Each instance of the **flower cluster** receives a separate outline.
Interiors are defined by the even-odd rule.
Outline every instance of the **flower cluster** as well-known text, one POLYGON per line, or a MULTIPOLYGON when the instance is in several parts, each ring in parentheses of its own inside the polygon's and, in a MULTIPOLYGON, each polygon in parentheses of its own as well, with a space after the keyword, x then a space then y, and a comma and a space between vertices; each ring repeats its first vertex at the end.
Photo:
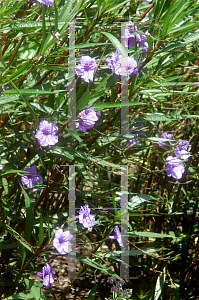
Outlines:
POLYGON ((139 32, 139 28, 131 21, 130 21, 127 23, 130 28, 126 28, 123 33, 124 42, 126 47, 134 47, 136 41, 137 44, 138 42, 139 47, 143 47, 142 50, 143 54, 144 53, 148 52, 148 47, 147 36, 149 36, 150 35, 148 31, 148 30, 143 34, 139 33, 135 35, 134 31, 135 32, 139 32))
MULTIPOLYGON (((112 57, 111 58, 107 58, 106 60, 108 67, 108 68, 112 70, 113 73, 114 71, 116 75, 121 75, 122 71, 121 66, 121 61, 122 57, 119 53, 119 49, 117 49, 116 52, 116 54, 112 53, 112 57)), ((128 57, 128 66, 124 73, 124 75, 128 75, 127 74, 130 76, 133 73, 138 76, 139 75, 137 65, 137 63, 133 57, 128 57)))
MULTIPOLYGON (((184 166, 180 163, 182 163, 182 161, 187 160, 190 156, 190 152, 186 151, 188 150, 189 142, 186 140, 182 141, 181 139, 178 143, 176 148, 174 148, 175 153, 177 156, 178 157, 168 156, 166 159, 167 164, 166 169, 167 176, 171 176, 176 179, 181 179, 183 174, 185 170, 184 166)), ((164 148, 170 146, 168 145, 174 146, 176 143, 172 141, 167 141, 169 142, 164 141, 160 141, 158 145, 164 148)), ((167 140, 173 139, 173 134, 169 134, 166 132, 162 134, 161 133, 161 138, 162 138, 169 139, 167 140)))
POLYGON ((91 229, 89 228, 93 227, 95 220, 95 216, 91 216, 90 214, 90 210, 88 206, 88 205, 84 207, 81 207, 81 208, 79 212, 79 223, 81 223, 82 224, 84 228, 86 228, 91 229))
POLYGON ((113 293, 114 298, 109 297, 108 300, 115 300, 113 299, 121 300, 128 299, 132 294, 132 290, 128 289, 124 289, 123 291, 122 285, 124 285, 124 280, 119 281, 118 282, 114 276, 112 276, 108 278, 107 282, 115 285, 111 288, 111 290, 113 293))
POLYGON ((81 111, 76 122, 76 128, 84 132, 85 134, 85 132, 93 127, 98 119, 96 112, 91 108, 92 109, 88 109, 81 111))

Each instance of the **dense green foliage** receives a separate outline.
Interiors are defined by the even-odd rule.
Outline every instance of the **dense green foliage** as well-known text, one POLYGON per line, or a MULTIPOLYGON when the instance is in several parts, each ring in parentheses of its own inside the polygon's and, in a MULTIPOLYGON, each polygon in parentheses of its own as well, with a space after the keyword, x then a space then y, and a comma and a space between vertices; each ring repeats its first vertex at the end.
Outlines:
MULTIPOLYGON (((86 276, 87 268, 99 276, 102 272, 107 277, 113 275, 120 277, 120 251, 113 251, 113 242, 107 239, 115 225, 120 225, 121 175, 128 164, 129 202, 129 274, 138 279, 126 279, 125 287, 133 289, 131 299, 195 299, 198 294, 199 261, 198 234, 199 227, 198 210, 198 166, 199 158, 198 103, 199 29, 199 2, 188 0, 155 0, 151 3, 131 0, 127 7, 127 1, 100 0, 56 0, 52 7, 35 2, 3 0, 0 4, 0 87, 9 87, 0 97, 0 164, 4 166, 0 174, 0 247, 1 253, 0 260, 1 276, 0 293, 1 299, 66 299, 71 287, 59 291, 43 288, 39 278, 30 276, 42 271, 39 262, 48 263, 49 255, 57 252, 52 245, 54 233, 63 223, 67 229, 69 204, 68 197, 69 184, 68 175, 69 165, 76 165, 76 209, 88 204, 96 220, 93 231, 88 232, 76 221, 76 236, 85 245, 92 245, 91 253, 87 256, 76 255, 82 266, 78 275, 86 276), (139 66, 139 77, 134 74, 129 78, 129 126, 130 132, 142 124, 145 135, 136 135, 132 138, 139 143, 132 148, 125 144, 133 135, 120 135, 120 76, 113 74, 106 64, 106 59, 118 49, 124 51, 121 41, 121 23, 134 21, 142 32, 150 31, 147 37, 149 53, 142 53, 137 46, 129 49, 129 56, 133 55, 139 66), (67 132, 69 94, 67 90, 69 78, 68 63, 69 23, 76 19, 76 66, 83 54, 95 58, 98 65, 92 82, 86 83, 76 75, 76 114, 92 105, 100 118, 94 128, 85 133, 77 131, 78 135, 67 132), (180 140, 188 140, 191 157, 182 162, 185 168, 182 178, 178 180, 166 175, 166 157, 174 154, 174 146, 159 147, 162 132, 172 133, 176 143, 180 140), (58 142, 55 146, 41 147, 35 135, 42 120, 55 123, 59 130, 58 142), (38 173, 44 179, 32 189, 22 186, 20 178, 24 173, 24 169, 36 164, 38 173), (55 37, 57 31, 61 36, 55 37)), ((104 299, 95 286, 87 299, 104 299)))

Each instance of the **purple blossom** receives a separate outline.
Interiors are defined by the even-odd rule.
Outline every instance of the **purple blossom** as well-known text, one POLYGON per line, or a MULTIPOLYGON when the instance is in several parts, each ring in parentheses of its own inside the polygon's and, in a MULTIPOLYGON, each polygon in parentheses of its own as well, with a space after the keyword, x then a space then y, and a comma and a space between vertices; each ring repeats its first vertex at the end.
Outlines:
POLYGON ((62 255, 63 255, 72 251, 72 243, 71 245, 70 241, 73 237, 73 235, 69 232, 71 231, 63 231, 63 229, 60 229, 55 231, 55 237, 53 241, 53 244, 57 251, 62 255))
POLYGON ((181 160, 185 160, 189 158, 190 156, 190 152, 186 151, 188 150, 189 142, 186 140, 182 141, 179 141, 178 146, 173 150, 175 150, 177 155, 181 160))
POLYGON ((120 231, 118 226, 116 226, 114 230, 116 234, 116 236, 109 236, 109 238, 113 239, 117 239, 118 243, 119 243, 120 247, 124 247, 121 235, 120 231))
POLYGON ((3 92, 4 92, 10 88, 7 86, 2 86, 1 90, 1 94, 0 95, 3 96, 3 92))
POLYGON ((113 284, 114 282, 115 280, 116 282, 116 277, 115 276, 111 276, 110 278, 109 276, 107 282, 113 284))
POLYGON ((82 56, 80 60, 80 64, 77 66, 76 67, 76 74, 86 81, 86 82, 93 81, 94 72, 97 65, 95 59, 88 56, 82 56))
POLYGON ((84 207, 81 207, 80 211, 79 212, 79 223, 81 223, 82 224, 84 228, 88 228, 89 229, 93 227, 95 220, 95 216, 90 215, 90 210, 88 206, 88 205, 84 207))
MULTIPOLYGON (((116 75, 121 75, 121 60, 122 56, 120 55, 119 54, 119 49, 116 49, 116 54, 112 53, 112 57, 111 58, 107 58, 106 60, 108 67, 108 68, 112 70, 113 73, 114 71, 116 75)), ((130 75, 129 76, 133 73, 138 76, 139 75, 137 65, 137 63, 133 57, 128 57, 128 70, 126 70, 126 74, 130 75)))
POLYGON ((39 272, 36 274, 41 277, 42 279, 43 277, 43 285, 47 287, 50 287, 50 284, 54 282, 54 274, 53 274, 51 265, 50 264, 46 266, 45 266, 42 268, 43 272, 41 272, 43 273, 39 272))
POLYGON ((132 147, 136 145, 139 143, 135 140, 127 140, 124 144, 125 146, 130 145, 132 146, 129 148, 134 148, 132 147))
POLYGON ((130 2, 129 1, 126 5, 126 6, 130 6, 130 2))
MULTIPOLYGON (((168 140, 168 142, 163 141, 159 141, 158 143, 160 147, 166 147, 170 145, 175 145, 175 142, 170 142, 170 144, 168 140)), ((161 138, 168 139, 173 139, 173 134, 169 134, 166 132, 162 134, 161 133, 161 138)))
POLYGON ((144 2, 152 2, 152 0, 141 0, 144 2))
POLYGON ((170 156, 166 158, 167 163, 166 170, 167 176, 171 176, 175 178, 176 179, 180 179, 185 170, 183 166, 181 164, 181 160, 175 157, 170 156))
POLYGON ((34 137, 38 139, 41 146, 43 147, 51 145, 55 145, 58 141, 58 137, 55 135, 58 130, 57 126, 54 125, 54 123, 47 123, 49 122, 45 120, 40 122, 39 129, 34 137))
POLYGON ((93 108, 89 109, 88 109, 81 111, 76 122, 76 128, 77 128, 85 133, 87 130, 94 126, 96 122, 99 118, 98 118, 96 113, 93 108))
POLYGON ((25 185, 29 188, 33 188, 35 183, 41 182, 39 181, 43 178, 39 175, 38 175, 36 170, 37 166, 35 165, 31 166, 33 167, 29 167, 25 169, 26 173, 25 172, 22 178, 21 176, 21 181, 23 185, 25 185))
POLYGON ((0 165, 0 171, 3 170, 3 165, 0 165))
POLYGON ((60 35, 59 32, 57 32, 54 34, 56 38, 59 38, 60 35))
POLYGON ((135 134, 145 136, 145 132, 141 131, 142 128, 144 128, 144 125, 139 125, 141 126, 137 127, 135 131, 132 131, 132 134, 135 134))
POLYGON ((148 31, 148 30, 144 33, 146 34, 137 33, 135 36, 135 32, 139 32, 139 28, 135 25, 134 24, 133 22, 129 21, 128 24, 129 27, 130 25, 130 28, 126 28, 123 33, 123 36, 126 48, 127 47, 134 47, 135 43, 135 40, 139 45, 139 47, 144 47, 142 50, 143 53, 148 52, 148 45, 147 38, 146 36, 150 35, 148 31))
MULTIPOLYGON (((145 132, 141 131, 140 129, 144 128, 144 127, 143 125, 139 125, 141 126, 137 127, 135 131, 132 131, 129 133, 134 134, 145 136, 145 132)), ((135 140, 127 140, 124 145, 131 145, 131 149, 134 145, 136 145, 139 143, 135 140)))
POLYGON ((38 0, 36 1, 42 4, 52 6, 54 1, 55 0, 38 0))

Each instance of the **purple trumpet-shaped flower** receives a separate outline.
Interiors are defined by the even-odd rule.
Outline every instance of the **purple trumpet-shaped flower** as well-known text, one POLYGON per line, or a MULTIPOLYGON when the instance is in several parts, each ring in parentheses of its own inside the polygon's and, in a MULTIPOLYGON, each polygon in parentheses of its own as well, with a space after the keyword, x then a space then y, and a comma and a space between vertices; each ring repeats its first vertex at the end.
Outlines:
POLYGON ((148 52, 148 45, 147 38, 146 36, 150 35, 148 31, 148 30, 143 34, 139 33, 135 34, 135 32, 139 32, 139 28, 135 25, 134 24, 134 23, 130 21, 129 20, 128 25, 131 28, 126 28, 123 33, 124 42, 126 47, 134 47, 136 41, 137 44, 138 42, 139 47, 144 47, 142 50, 143 53, 148 52))
POLYGON ((55 0, 38 0, 36 1, 42 4, 52 6, 54 1, 55 0))
POLYGON ((120 247, 124 247, 122 239, 121 233, 118 226, 116 226, 114 230, 116 234, 116 236, 109 236, 109 238, 113 239, 117 239, 118 243, 119 243, 120 247))
POLYGON ((39 129, 34 137, 38 139, 41 146, 43 147, 51 145, 55 145, 58 141, 58 137, 55 135, 58 130, 57 126, 54 125, 54 123, 47 123, 49 122, 45 120, 40 122, 39 129))
POLYGON ((81 207, 80 211, 79 212, 79 223, 81 223, 82 224, 84 228, 88 228, 89 229, 93 227, 95 220, 95 216, 90 215, 90 210, 88 206, 88 205, 84 207, 81 207))
MULTIPOLYGON (((134 134, 145 136, 145 132, 141 131, 140 129, 144 128, 144 127, 143 125, 139 125, 141 126, 137 127, 135 131, 132 131, 129 133, 134 134)), ((131 148, 135 145, 136 145, 139 143, 135 140, 127 140, 125 144, 123 145, 132 145, 131 148)))
MULTIPOLYGON (((119 49, 116 49, 116 54, 112 53, 112 57, 111 58, 107 58, 106 60, 108 67, 108 68, 112 70, 113 73, 114 71, 116 75, 121 75, 121 61, 122 57, 123 56, 119 55, 119 49)), ((137 65, 137 63, 133 57, 128 57, 128 70, 126 70, 125 75, 128 74, 129 76, 133 73, 138 76, 139 75, 137 65)))
MULTIPOLYGON (((170 142, 170 144, 168 140, 168 142, 164 141, 161 141, 157 143, 160 145, 158 146, 162 147, 166 147, 170 145, 175 145, 175 142, 170 142)), ((161 133, 161 138, 168 139, 173 139, 173 134, 169 134, 166 132, 162 134, 161 133)))
POLYGON ((47 287, 50 287, 50 284, 54 282, 54 274, 53 274, 51 265, 50 264, 48 265, 43 267, 42 271, 43 270, 42 274, 41 272, 38 272, 37 275, 41 277, 42 279, 43 277, 43 285, 47 287))
POLYGON ((88 109, 81 111, 76 122, 76 128, 77 128, 85 133, 87 130, 94 126, 96 122, 99 118, 98 118, 96 113, 93 108, 89 109, 88 109))
POLYGON ((190 152, 186 151, 188 150, 189 142, 186 140, 182 141, 179 141, 178 145, 175 149, 175 151, 177 155, 181 160, 185 160, 189 158, 190 156, 190 152))
POLYGON ((73 235, 69 232, 71 231, 63 231, 63 229, 60 229, 55 231, 55 237, 53 241, 53 244, 57 251, 62 255, 63 255, 72 251, 72 243, 71 245, 70 241, 73 237, 73 235))
POLYGON ((22 178, 21 176, 21 181, 23 185, 25 185, 29 188, 33 188, 35 183, 41 182, 39 181, 43 178, 39 175, 38 175, 36 170, 37 166, 35 165, 31 166, 33 167, 29 167, 25 169, 26 173, 25 172, 22 178))
POLYGON ((183 166, 181 164, 181 160, 175 157, 170 156, 166 158, 167 163, 166 170, 167 176, 171 176, 176 179, 181 179, 182 176, 185 170, 183 166))
POLYGON ((94 72, 97 65, 95 59, 88 56, 82 56, 80 60, 80 64, 77 66, 76 67, 76 74, 86 81, 86 82, 93 81, 94 72))

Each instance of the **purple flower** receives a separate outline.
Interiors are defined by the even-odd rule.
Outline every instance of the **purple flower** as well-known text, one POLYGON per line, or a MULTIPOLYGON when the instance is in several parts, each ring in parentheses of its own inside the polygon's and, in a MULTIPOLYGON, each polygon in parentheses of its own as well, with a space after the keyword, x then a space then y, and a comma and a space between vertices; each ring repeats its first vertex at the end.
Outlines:
POLYGON ((3 96, 3 92, 9 89, 9 87, 7 86, 2 86, 1 90, 1 94, 0 95, 3 96))
POLYGON ((166 170, 167 176, 171 176, 175 178, 176 179, 180 179, 185 170, 183 166, 181 164, 181 160, 175 157, 170 156, 166 158, 167 163, 166 170))
POLYGON ((29 167, 25 169, 26 173, 25 172, 22 178, 21 176, 21 181, 23 185, 25 185, 29 188, 33 188, 35 183, 41 182, 39 181, 43 178, 39 175, 38 175, 36 170, 37 166, 35 165, 31 166, 33 167, 29 167))
POLYGON ((57 32, 54 34, 56 38, 59 38, 60 35, 59 32, 57 32))
POLYGON ((3 165, 0 165, 0 171, 3 170, 3 165))
MULTIPOLYGON (((108 68, 112 70, 113 73, 114 71, 116 75, 121 75, 121 55, 119 55, 119 49, 116 49, 116 54, 112 53, 112 57, 111 58, 107 58, 106 60, 108 67, 108 68)), ((137 63, 133 57, 128 57, 128 70, 126 70, 126 74, 130 75, 129 76, 133 73, 138 76, 139 75, 137 65, 137 63)))
POLYGON ((50 264, 46 266, 45 266, 42 268, 43 272, 41 272, 43 273, 39 272, 36 274, 41 277, 42 279, 43 277, 43 285, 47 287, 50 287, 50 284, 54 282, 54 274, 53 274, 51 265, 50 264))
POLYGON ((143 125, 139 125, 141 126, 137 127, 135 131, 132 131, 132 134, 135 134, 145 136, 145 132, 141 131, 140 129, 144 128, 144 126, 143 125))
POLYGON ((148 52, 148 48, 147 37, 145 36, 150 35, 148 31, 148 30, 143 34, 139 33, 135 35, 134 32, 140 31, 139 30, 139 29, 133 22, 129 21, 128 24, 129 27, 130 25, 130 28, 126 28, 123 33, 123 36, 126 48, 127 47, 134 47, 135 43, 135 40, 139 45, 139 47, 144 47, 142 50, 143 53, 148 52))
POLYGON ((58 128, 53 124, 55 123, 47 123, 49 122, 45 120, 40 122, 39 129, 34 137, 38 139, 41 146, 44 147, 50 145, 55 145, 58 141, 58 137, 55 135, 58 130, 58 128))
POLYGON ((129 1, 126 5, 126 6, 130 6, 130 2, 129 1))
POLYGON ((120 231, 118 226, 116 226, 114 230, 116 234, 116 236, 109 236, 109 238, 113 239, 117 239, 118 243, 119 243, 120 247, 124 247, 121 235, 120 231))
POLYGON ((113 276, 110 277, 109 276, 107 282, 113 284, 116 280, 117 279, 113 276))
POLYGON ((79 223, 81 223, 82 224, 84 228, 88 228, 89 229, 93 227, 95 220, 95 216, 90 215, 90 210, 88 206, 88 205, 84 207, 81 207, 80 211, 79 212, 79 223))
POLYGON ((89 109, 88 109, 81 111, 76 122, 76 128, 77 128, 85 133, 87 130, 94 126, 96 122, 99 118, 98 118, 96 113, 93 108, 89 109))
MULTIPOLYGON (((158 146, 162 147, 166 147, 170 145, 175 145, 175 142, 172 142, 168 143, 170 142, 161 141, 157 143, 160 145, 158 146)), ((173 139, 173 134, 169 134, 166 132, 162 134, 161 133, 161 138, 168 139, 173 139)))
POLYGON ((72 251, 72 243, 71 245, 70 241, 73 237, 70 231, 63 231, 63 229, 60 229, 55 231, 55 237, 53 241, 53 244, 57 251, 62 255, 63 255, 72 251))
POLYGON ((86 82, 93 81, 94 72, 97 65, 95 59, 88 56, 82 56, 80 60, 80 64, 77 66, 76 67, 76 74, 86 81, 86 82))
MULTIPOLYGON (((141 126, 137 127, 135 131, 132 131, 129 133, 134 134, 145 136, 145 132, 141 131, 140 129, 144 128, 144 127, 143 125, 139 125, 141 126)), ((125 144, 123 145, 132 145, 131 148, 135 145, 136 145, 139 143, 135 140, 127 140, 125 144)))
POLYGON ((36 1, 42 4, 52 6, 54 1, 55 0, 38 0, 36 1))
POLYGON ((141 0, 144 2, 152 2, 152 0, 141 0))
POLYGON ((131 145, 130 149, 131 148, 134 148, 132 147, 136 145, 139 143, 135 140, 128 140, 124 143, 125 147, 127 145, 131 145))
POLYGON ((179 141, 179 145, 178 143, 179 147, 178 145, 174 150, 176 151, 177 157, 178 155, 181 160, 185 160, 189 158, 190 157, 190 153, 187 151, 189 144, 190 143, 186 140, 182 141, 179 141))

